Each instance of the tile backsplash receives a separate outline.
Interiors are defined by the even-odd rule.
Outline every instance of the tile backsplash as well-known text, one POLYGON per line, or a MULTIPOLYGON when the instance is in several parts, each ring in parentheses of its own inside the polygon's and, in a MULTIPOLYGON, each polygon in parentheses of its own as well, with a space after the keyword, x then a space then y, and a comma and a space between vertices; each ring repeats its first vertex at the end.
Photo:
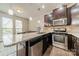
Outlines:
MULTIPOLYGON (((69 26, 56 26, 56 27, 65 28, 67 29, 67 32, 78 33, 79 33, 79 25, 71 25, 69 26)), ((46 32, 49 31, 53 31, 53 29, 54 27, 48 27, 44 28, 45 33, 46 32)))
POLYGON ((79 25, 72 25, 70 26, 66 26, 67 32, 72 32, 79 33, 79 25))

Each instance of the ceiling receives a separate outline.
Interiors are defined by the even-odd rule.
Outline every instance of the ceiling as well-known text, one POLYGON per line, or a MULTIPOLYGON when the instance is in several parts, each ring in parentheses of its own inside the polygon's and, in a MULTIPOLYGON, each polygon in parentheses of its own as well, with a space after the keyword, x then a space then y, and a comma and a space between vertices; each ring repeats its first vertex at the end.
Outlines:
MULTIPOLYGON (((58 8, 56 7, 60 7, 64 4, 60 3, 12 3, 14 4, 6 3, 0 3, 0 11, 6 12, 7 14, 8 10, 8 9, 12 9, 14 11, 14 15, 21 16, 19 17, 29 18, 30 16, 34 18, 36 17, 43 16, 43 15, 51 13, 53 9, 58 8), (19 9, 21 12, 22 13, 19 13, 15 10, 19 9), (45 5, 45 8, 44 9, 40 6, 45 5)), ((69 4, 68 3, 68 5, 69 5, 69 4)))

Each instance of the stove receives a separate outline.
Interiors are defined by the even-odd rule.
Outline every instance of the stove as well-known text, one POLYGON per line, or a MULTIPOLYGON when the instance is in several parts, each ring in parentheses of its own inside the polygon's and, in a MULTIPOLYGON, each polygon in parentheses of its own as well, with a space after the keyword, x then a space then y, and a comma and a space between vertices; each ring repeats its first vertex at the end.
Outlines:
POLYGON ((54 28, 54 31, 52 36, 53 40, 52 38, 53 43, 53 47, 54 46, 67 50, 68 49, 67 45, 68 47, 68 42, 67 44, 68 38, 66 34, 67 32, 66 33, 66 28, 54 28))

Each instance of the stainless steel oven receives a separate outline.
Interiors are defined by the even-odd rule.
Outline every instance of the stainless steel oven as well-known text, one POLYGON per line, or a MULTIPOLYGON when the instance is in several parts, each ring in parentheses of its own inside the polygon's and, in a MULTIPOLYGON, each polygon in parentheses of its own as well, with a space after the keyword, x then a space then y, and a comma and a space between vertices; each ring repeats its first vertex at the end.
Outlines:
POLYGON ((65 43, 65 35, 55 34, 54 37, 54 42, 58 42, 56 43, 60 42, 61 44, 65 43))
POLYGON ((66 34, 66 32, 60 32, 60 31, 58 28, 59 31, 55 32, 54 33, 52 36, 53 40, 51 41, 53 41, 53 45, 60 48, 68 50, 66 49, 68 49, 67 45, 68 43, 67 42, 68 38, 66 34))

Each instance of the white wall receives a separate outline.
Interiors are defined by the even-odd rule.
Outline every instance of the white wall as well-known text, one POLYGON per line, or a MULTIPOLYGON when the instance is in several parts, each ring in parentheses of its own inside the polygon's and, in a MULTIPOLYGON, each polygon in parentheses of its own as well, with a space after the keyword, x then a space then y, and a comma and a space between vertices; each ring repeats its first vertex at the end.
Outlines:
POLYGON ((36 28, 40 26, 42 29, 44 25, 44 18, 42 14, 41 16, 39 16, 32 19, 34 20, 30 21, 29 22, 29 30, 36 31, 38 29, 36 28), (40 24, 37 22, 40 21, 40 24))
POLYGON ((2 40, 2 30, 1 29, 2 25, 1 24, 2 24, 1 19, 0 17, 0 40, 1 42, 2 40))

